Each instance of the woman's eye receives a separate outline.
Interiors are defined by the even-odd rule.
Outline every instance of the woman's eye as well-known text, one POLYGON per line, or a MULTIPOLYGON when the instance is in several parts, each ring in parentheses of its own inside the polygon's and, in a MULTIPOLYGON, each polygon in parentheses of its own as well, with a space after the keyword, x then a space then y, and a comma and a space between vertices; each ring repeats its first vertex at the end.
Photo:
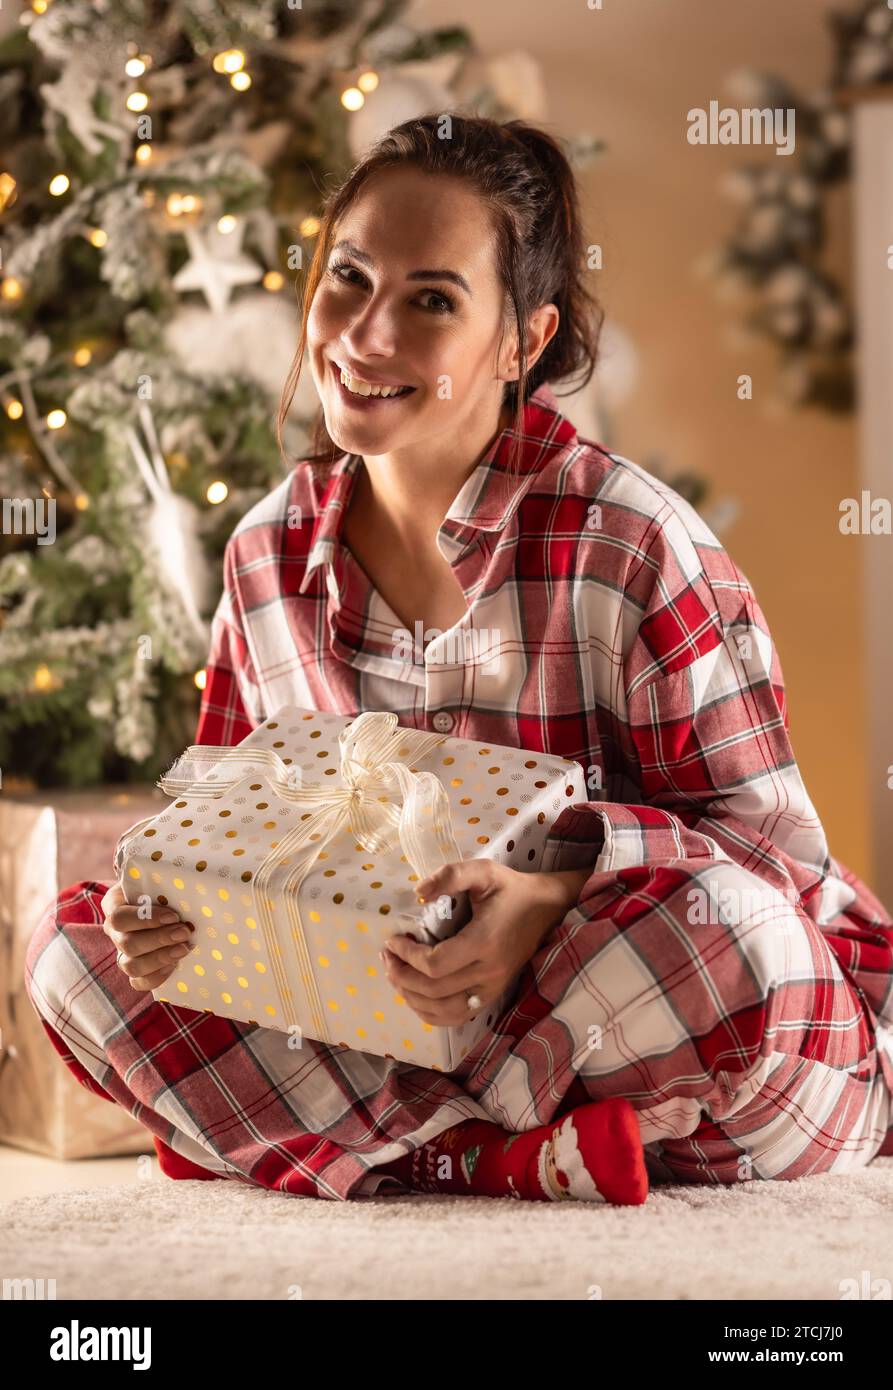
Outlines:
MULTIPOLYGON (((455 303, 448 295, 432 290, 426 290, 421 292, 423 296, 430 297, 435 303, 421 306, 429 312, 441 314, 451 313, 455 311, 455 303)), ((330 267, 328 273, 335 280, 351 286, 358 285, 357 281, 347 279, 345 271, 359 276, 361 281, 365 280, 365 276, 350 264, 341 262, 330 267)))

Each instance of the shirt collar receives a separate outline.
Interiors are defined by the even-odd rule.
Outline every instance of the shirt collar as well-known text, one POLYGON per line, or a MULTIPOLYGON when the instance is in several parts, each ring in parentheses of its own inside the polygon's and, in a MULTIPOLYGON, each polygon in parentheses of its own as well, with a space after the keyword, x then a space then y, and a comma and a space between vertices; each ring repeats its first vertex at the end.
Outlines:
MULTIPOLYGON (((577 441, 575 426, 559 410, 556 398, 549 384, 544 382, 530 397, 524 408, 522 444, 516 466, 517 477, 510 483, 506 482, 511 470, 511 447, 515 432, 509 425, 496 435, 485 455, 461 487, 447 512, 438 534, 455 541, 463 528, 493 532, 501 531, 508 523, 537 475, 556 454, 577 441)), ((315 570, 320 564, 332 564, 340 544, 340 535, 361 458, 355 454, 342 454, 335 461, 326 483, 312 534, 304 575, 298 591, 303 595, 315 570)))

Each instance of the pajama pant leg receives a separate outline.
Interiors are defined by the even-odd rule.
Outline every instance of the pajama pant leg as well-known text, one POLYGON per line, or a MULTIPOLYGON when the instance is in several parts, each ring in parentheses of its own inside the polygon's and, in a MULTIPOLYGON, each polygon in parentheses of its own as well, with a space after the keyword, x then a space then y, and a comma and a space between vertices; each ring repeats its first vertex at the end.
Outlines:
POLYGON ((335 1199, 405 1190, 396 1179, 369 1170, 385 1165, 455 1123, 487 1115, 448 1076, 302 1038, 296 1050, 289 1034, 155 1001, 149 993, 134 991, 118 966, 114 945, 102 929, 101 903, 109 884, 84 880, 66 889, 46 910, 25 954, 25 988, 54 1047, 82 1085, 125 1108, 178 1157, 214 1174, 295 1195, 335 1199))
POLYGON ((520 1038, 515 1051, 483 1059, 467 1088, 507 1128, 528 1129, 552 1110, 555 1096, 574 1100, 627 1096, 637 1111, 652 1179, 723 1184, 749 1178, 782 1179, 862 1168, 880 1149, 891 1125, 890 1060, 884 1075, 870 1012, 816 924, 803 909, 748 871, 730 862, 689 860, 605 873, 605 888, 570 912, 533 960, 536 985, 500 1025, 520 1038))
POLYGON ((689 860, 606 873, 604 888, 569 912, 524 970, 514 999, 456 1071, 448 1074, 309 1040, 292 1052, 288 1034, 162 1003, 132 989, 101 926, 105 884, 84 882, 67 889, 48 909, 26 953, 26 988, 54 1044, 82 1082, 121 1105, 179 1155, 219 1175, 292 1194, 338 1199, 398 1189, 397 1181, 373 1172, 466 1118, 490 1119, 511 1131, 530 1130, 589 1100, 626 1095, 637 1110, 652 1175, 678 1181, 729 1182, 744 1178, 784 1178, 863 1167, 879 1150, 891 1123, 890 1100, 869 1015, 818 928, 804 912, 731 863, 689 860), (721 922, 691 922, 690 894, 711 879, 742 896, 745 911, 724 911, 721 922), (754 910, 742 893, 757 887, 768 900, 754 910))

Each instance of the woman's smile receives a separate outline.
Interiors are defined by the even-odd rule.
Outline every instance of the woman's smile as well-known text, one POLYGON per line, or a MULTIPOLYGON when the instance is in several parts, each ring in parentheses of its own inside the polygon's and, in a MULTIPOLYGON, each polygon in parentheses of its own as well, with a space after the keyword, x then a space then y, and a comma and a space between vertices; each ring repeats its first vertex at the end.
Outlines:
POLYGON ((330 367, 335 379, 340 398, 347 404, 355 408, 366 409, 376 406, 391 405, 406 398, 415 392, 416 388, 411 386, 401 387, 397 394, 380 395, 382 389, 393 390, 393 388, 381 387, 364 382, 363 377, 352 377, 333 360, 330 367))

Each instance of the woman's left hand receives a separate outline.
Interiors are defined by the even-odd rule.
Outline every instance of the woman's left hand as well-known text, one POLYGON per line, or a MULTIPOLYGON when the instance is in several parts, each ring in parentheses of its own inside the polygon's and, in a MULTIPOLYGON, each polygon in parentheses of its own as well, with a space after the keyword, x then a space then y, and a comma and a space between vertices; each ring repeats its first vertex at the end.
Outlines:
POLYGON ((573 904, 565 886, 556 882, 559 876, 546 873, 522 873, 487 859, 457 861, 446 865, 418 885, 417 894, 427 901, 467 889, 473 911, 472 919, 455 935, 434 945, 426 945, 405 934, 390 938, 382 955, 387 976, 419 1018, 433 1025, 444 1027, 464 1024, 497 1000, 537 950, 551 928, 561 922, 573 904), (466 997, 476 994, 481 1006, 469 1009, 466 997))

